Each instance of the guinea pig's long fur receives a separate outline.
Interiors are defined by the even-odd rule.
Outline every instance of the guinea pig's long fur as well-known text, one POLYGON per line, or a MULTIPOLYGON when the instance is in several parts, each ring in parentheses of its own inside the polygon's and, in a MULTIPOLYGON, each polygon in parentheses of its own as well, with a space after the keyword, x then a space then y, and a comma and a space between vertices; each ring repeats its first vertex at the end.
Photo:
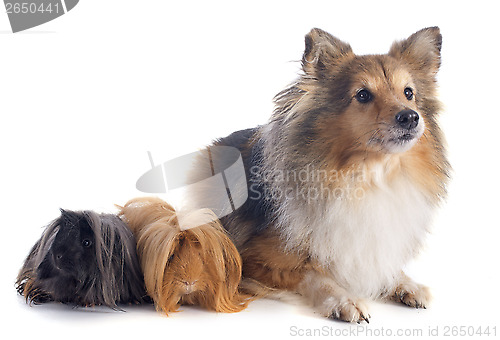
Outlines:
POLYGON ((181 304, 197 305, 219 312, 237 312, 246 308, 250 297, 240 292, 238 287, 241 280, 242 263, 239 253, 213 213, 210 221, 200 225, 194 222, 192 214, 203 215, 208 211, 195 212, 184 218, 193 227, 186 229, 178 223, 181 216, 167 203, 157 198, 137 198, 129 201, 121 210, 119 216, 126 221, 136 236, 138 253, 143 271, 147 293, 152 297, 157 309, 167 314, 178 310, 181 304))
POLYGON ((56 301, 81 306, 104 305, 116 309, 118 303, 141 303, 145 297, 144 282, 137 257, 135 240, 131 231, 118 216, 110 214, 99 214, 93 211, 70 211, 61 209, 61 216, 50 223, 31 250, 17 278, 16 287, 18 292, 25 297, 27 302, 38 304, 51 301, 56 301))

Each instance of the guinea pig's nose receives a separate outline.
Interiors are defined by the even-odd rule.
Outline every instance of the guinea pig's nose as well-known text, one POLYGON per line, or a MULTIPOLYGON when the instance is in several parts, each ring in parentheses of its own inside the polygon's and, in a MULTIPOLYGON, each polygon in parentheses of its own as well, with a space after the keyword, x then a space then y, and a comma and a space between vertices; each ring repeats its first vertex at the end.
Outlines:
POLYGON ((182 282, 185 286, 186 293, 190 293, 194 291, 195 290, 195 286, 197 282, 197 280, 192 280, 194 281, 184 281, 182 282))
POLYGON ((398 125, 402 128, 410 130, 411 129, 415 128, 418 124, 419 120, 419 116, 418 113, 413 110, 403 110, 396 114, 395 119, 398 125))

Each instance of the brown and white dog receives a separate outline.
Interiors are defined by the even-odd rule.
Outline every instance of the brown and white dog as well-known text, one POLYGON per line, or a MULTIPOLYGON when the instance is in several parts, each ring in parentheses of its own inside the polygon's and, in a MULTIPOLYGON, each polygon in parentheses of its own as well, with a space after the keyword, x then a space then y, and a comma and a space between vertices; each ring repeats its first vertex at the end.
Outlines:
MULTIPOLYGON (((441 36, 437 26, 418 31, 407 39, 393 44, 388 54, 359 56, 354 54, 350 46, 322 30, 314 28, 306 37, 302 65, 303 71, 298 80, 275 97, 276 108, 269 122, 263 126, 236 132, 215 142, 213 146, 231 146, 241 150, 248 186, 248 199, 244 205, 221 220, 243 258, 243 277, 273 291, 289 291, 297 293, 324 316, 352 322, 369 321, 369 315, 365 303, 366 299, 395 299, 411 307, 426 307, 431 295, 426 287, 413 281, 402 272, 403 266, 418 253, 424 241, 435 210, 445 195, 449 169, 445 153, 443 136, 436 121, 441 106, 436 96, 436 75, 440 66, 441 36)), ((208 186, 205 193, 197 192, 191 199, 207 200, 199 195, 212 195, 208 186)))

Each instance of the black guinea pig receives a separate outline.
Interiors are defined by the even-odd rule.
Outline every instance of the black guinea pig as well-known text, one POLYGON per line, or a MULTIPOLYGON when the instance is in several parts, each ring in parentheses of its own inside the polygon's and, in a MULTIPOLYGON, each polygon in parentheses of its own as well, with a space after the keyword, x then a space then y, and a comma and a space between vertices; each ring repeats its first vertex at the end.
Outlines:
POLYGON ((101 214, 91 211, 70 211, 61 209, 61 216, 47 226, 40 239, 32 248, 17 278, 16 285, 17 291, 26 298, 26 302, 38 304, 53 301, 82 306, 93 306, 102 305, 116 309, 118 304, 145 302, 146 297, 143 278, 136 252, 136 243, 132 232, 120 218, 111 214, 101 214))

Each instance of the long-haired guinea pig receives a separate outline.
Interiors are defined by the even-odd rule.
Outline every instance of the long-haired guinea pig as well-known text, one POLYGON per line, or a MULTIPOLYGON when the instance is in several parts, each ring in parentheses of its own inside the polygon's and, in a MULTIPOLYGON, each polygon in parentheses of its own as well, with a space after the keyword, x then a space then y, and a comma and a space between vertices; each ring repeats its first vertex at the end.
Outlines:
POLYGON ((185 216, 181 216, 167 203, 157 198, 138 198, 129 201, 121 210, 119 215, 129 226, 136 236, 138 253, 144 274, 146 290, 153 299, 157 309, 165 313, 176 312, 181 304, 197 305, 219 312, 237 312, 245 309, 251 297, 240 292, 238 287, 241 280, 242 261, 238 251, 223 229, 215 214, 208 210, 197 211, 185 216), (183 217, 182 227, 179 221, 183 217))
POLYGON ((82 306, 102 305, 114 308, 120 303, 142 303, 145 296, 144 283, 137 256, 135 239, 131 231, 118 216, 109 214, 99 214, 92 211, 70 211, 61 209, 61 215, 47 226, 41 237, 31 250, 17 278, 16 287, 18 292, 25 297, 27 302, 38 304, 53 301, 82 306))

